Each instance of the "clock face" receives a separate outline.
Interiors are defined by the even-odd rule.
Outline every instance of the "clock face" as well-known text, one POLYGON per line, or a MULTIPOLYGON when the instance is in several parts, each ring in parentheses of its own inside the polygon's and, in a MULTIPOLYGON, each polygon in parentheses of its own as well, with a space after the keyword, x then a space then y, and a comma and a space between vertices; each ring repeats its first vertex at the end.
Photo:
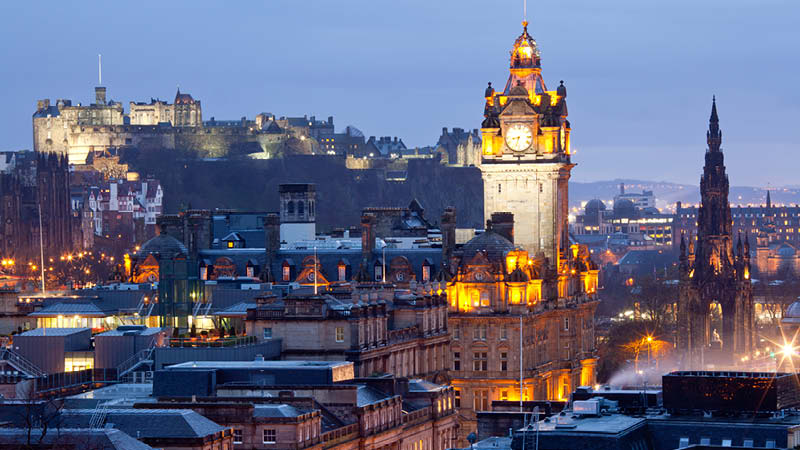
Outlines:
POLYGON ((532 132, 529 126, 521 124, 517 124, 508 128, 506 132, 506 143, 508 147, 515 151, 523 151, 529 148, 532 142, 532 132))

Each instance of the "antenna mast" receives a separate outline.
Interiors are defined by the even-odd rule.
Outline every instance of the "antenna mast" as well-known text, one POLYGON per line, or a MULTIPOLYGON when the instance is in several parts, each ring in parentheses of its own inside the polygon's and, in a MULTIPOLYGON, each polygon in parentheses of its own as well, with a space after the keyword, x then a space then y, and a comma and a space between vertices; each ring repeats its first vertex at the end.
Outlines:
POLYGON ((527 25, 527 0, 523 0, 523 23, 527 25))
POLYGON ((102 87, 102 55, 98 53, 98 85, 102 87))

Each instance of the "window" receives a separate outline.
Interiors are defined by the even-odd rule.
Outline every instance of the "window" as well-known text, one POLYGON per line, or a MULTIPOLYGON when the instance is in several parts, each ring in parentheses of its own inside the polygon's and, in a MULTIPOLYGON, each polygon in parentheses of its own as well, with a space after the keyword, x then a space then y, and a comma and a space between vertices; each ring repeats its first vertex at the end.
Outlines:
POLYGON ((777 443, 773 440, 767 440, 765 444, 765 447, 768 448, 775 448, 776 444, 777 443))
POLYGON ((700 445, 710 445, 711 438, 701 438, 700 443, 700 445))
POLYGON ((488 352, 474 352, 473 357, 473 371, 488 371, 488 352))
POLYGON ((473 340, 479 340, 486 341, 487 339, 487 325, 477 325, 473 330, 473 340))
POLYGON ((461 369, 460 352, 454 352, 453 355, 453 370, 456 371, 460 371, 461 369))
POLYGON ((681 437, 679 441, 679 445, 678 448, 684 448, 689 446, 689 438, 687 437, 681 437))
POLYGON ((429 282, 430 280, 430 266, 425 264, 422 268, 422 281, 425 282, 429 282))
POLYGON ((336 327, 335 330, 335 341, 339 343, 344 342, 344 327, 336 327))
POLYGON ((731 447, 732 445, 732 440, 730 439, 723 439, 722 442, 722 446, 725 447, 731 447))
POLYGON ((498 193, 502 193, 502 185, 500 184, 498 184, 498 193))
POLYGON ((455 325, 453 331, 453 340, 460 340, 460 325, 455 325))
POLYGON ((338 277, 339 281, 345 281, 346 279, 346 265, 342 264, 341 263, 338 267, 338 277))
POLYGON ((297 211, 299 215, 303 215, 305 212, 305 203, 302 201, 298 201, 297 210, 297 211))
POLYGON ((455 390, 454 388, 454 399, 456 409, 461 407, 461 390, 456 388, 455 390))
POLYGON ((234 242, 232 241, 228 241, 227 243, 227 247, 230 248, 234 248, 234 242))
POLYGON ((490 300, 489 293, 483 290, 480 294, 480 306, 485 307, 489 307, 490 305, 490 300))
POLYGON ((507 371, 508 369, 508 353, 506 352, 501 352, 500 357, 501 372, 502 371, 507 371))
POLYGON ((500 331, 500 340, 507 340, 508 336, 507 335, 507 329, 506 325, 502 325, 500 331))
POLYGON ((234 429, 233 432, 233 443, 236 444, 242 444, 243 442, 243 430, 241 429, 234 429))
POLYGON ((501 390, 501 400, 503 401, 507 401, 508 399, 508 392, 507 390, 503 390, 502 392, 501 390))
POLYGON ((266 444, 275 444, 276 442, 276 430, 274 429, 264 429, 263 432, 263 443, 266 444))
POLYGON ((272 332, 272 328, 264 328, 263 331, 263 339, 268 340, 268 339, 272 339, 273 334, 272 332))
POLYGON ((290 275, 291 271, 290 266, 286 265, 284 265, 282 269, 282 277, 283 281, 290 281, 290 275))
POLYGON ((743 441, 743 447, 753 447, 754 445, 754 441, 753 439, 745 438, 743 441))
POLYGON ((374 273, 375 281, 380 281, 382 280, 383 272, 382 267, 380 264, 376 264, 374 268, 374 273))
POLYGON ((289 201, 287 205, 287 213, 292 214, 294 213, 294 203, 293 201, 289 201))
POLYGON ((569 330, 569 317, 564 317, 564 330, 567 331, 569 330))
POLYGON ((488 390, 476 390, 474 398, 474 411, 489 411, 488 390))

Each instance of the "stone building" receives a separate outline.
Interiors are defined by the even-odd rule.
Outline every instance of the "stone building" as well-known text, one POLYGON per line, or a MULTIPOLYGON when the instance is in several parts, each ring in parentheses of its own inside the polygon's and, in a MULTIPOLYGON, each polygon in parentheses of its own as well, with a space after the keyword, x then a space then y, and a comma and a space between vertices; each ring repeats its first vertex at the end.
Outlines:
POLYGON ((356 376, 365 377, 377 374, 393 374, 400 377, 423 378, 440 382, 447 380, 450 338, 447 326, 447 304, 444 296, 397 291, 388 286, 375 286, 367 284, 352 288, 344 287, 318 295, 291 295, 282 299, 271 297, 258 299, 258 307, 247 311, 246 334, 266 340, 282 339, 282 359, 340 360, 353 362, 356 376))
POLYGON ((38 261, 40 257, 40 245, 46 255, 53 256, 61 255, 73 248, 73 227, 77 227, 80 221, 79 217, 73 218, 70 201, 69 170, 66 159, 53 154, 48 155, 31 152, 17 152, 7 155, 14 162, 7 164, 5 172, 0 173, 0 217, 3 229, 3 237, 0 241, 0 252, 4 259, 11 258, 21 265, 33 260, 38 261), (40 209, 41 211, 41 244, 40 239, 40 209))
POLYGON ((748 238, 736 237, 732 234, 731 208, 728 200, 729 183, 724 164, 724 156, 721 149, 722 135, 715 101, 713 101, 707 136, 708 149, 705 154, 705 164, 700 184, 701 204, 697 214, 698 229, 696 239, 691 236, 687 239, 682 235, 680 247, 680 295, 678 303, 678 349, 684 357, 682 362, 684 367, 692 370, 701 369, 708 363, 730 365, 751 354, 755 345, 755 324, 754 305, 750 275, 750 246, 748 238), (717 330, 711 322, 711 308, 721 308, 722 319, 717 330), (712 344, 719 351, 712 355, 712 344))
POLYGON ((536 41, 528 34, 527 22, 523 22, 523 31, 512 47, 508 80, 504 89, 497 93, 490 84, 485 91, 485 119, 482 124, 482 153, 481 170, 484 182, 484 216, 488 218, 493 212, 504 211, 512 213, 515 219, 514 232, 515 242, 535 255, 542 251, 552 264, 558 264, 560 252, 566 250, 568 237, 568 182, 573 166, 570 157, 570 124, 567 119, 566 88, 563 83, 554 91, 548 91, 541 75, 541 60, 536 41))
POLYGON ((453 448, 458 423, 452 388, 422 380, 388 376, 361 378, 354 376, 351 363, 326 363, 314 361, 254 361, 250 362, 204 362, 177 364, 155 374, 153 391, 158 401, 145 401, 134 404, 134 410, 161 409, 191 409, 216 423, 233 430, 234 448, 260 449, 363 450, 443 450, 453 448))
POLYGON ((595 381, 596 353, 594 330, 598 269, 591 260, 585 247, 575 244, 571 245, 566 259, 558 270, 540 256, 536 257, 513 243, 513 215, 507 213, 495 213, 483 234, 466 243, 460 250, 453 251, 453 277, 447 284, 447 299, 450 304, 449 325, 453 338, 451 346, 452 361, 451 382, 455 389, 462 420, 461 439, 476 428, 476 412, 491 410, 492 401, 565 400, 576 386, 593 385, 595 381))
POLYGON ((476 428, 476 411, 489 411, 493 400, 563 400, 576 386, 594 383, 596 360, 594 324, 598 270, 590 258, 588 249, 571 240, 568 230, 568 181, 572 167, 566 101, 567 92, 563 83, 554 91, 548 91, 541 76, 540 54, 535 40, 528 34, 527 22, 523 22, 523 33, 516 39, 511 52, 509 78, 503 91, 497 92, 489 85, 485 92, 481 170, 484 182, 484 209, 487 220, 486 232, 474 238, 458 249, 449 248, 448 243, 453 242, 454 227, 444 220, 442 228, 443 256, 453 339, 453 369, 451 377, 462 416, 460 435, 462 439, 476 428))
MULTIPOLYGON (((755 240, 755 246, 751 248, 751 262, 754 275, 759 278, 784 278, 800 274, 800 205, 776 205, 772 203, 769 190, 766 195, 766 203, 758 206, 731 206, 731 214, 733 223, 732 233, 737 235, 741 234, 755 240)), ((676 206, 675 221, 675 230, 687 235, 697 234, 698 207, 684 207, 679 201, 676 206)))
POLYGON ((441 162, 447 164, 457 166, 479 166, 481 162, 481 139, 480 134, 476 128, 471 131, 460 128, 454 128, 450 132, 445 126, 437 143, 436 152, 442 155, 441 162))

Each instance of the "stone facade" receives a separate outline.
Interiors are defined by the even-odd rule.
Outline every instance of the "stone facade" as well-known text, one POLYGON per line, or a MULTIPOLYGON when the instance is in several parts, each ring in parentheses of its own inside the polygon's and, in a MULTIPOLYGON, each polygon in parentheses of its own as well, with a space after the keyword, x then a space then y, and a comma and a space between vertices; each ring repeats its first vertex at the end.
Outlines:
POLYGON ((3 237, 0 241, 0 252, 4 258, 14 259, 19 264, 40 260, 40 253, 39 215, 41 207, 41 245, 46 256, 58 256, 72 250, 74 242, 73 227, 79 227, 80 217, 73 217, 70 200, 69 171, 66 159, 62 157, 31 152, 17 152, 11 156, 14 160, 13 166, 8 166, 7 171, 0 174, 0 220, 3 228, 3 237))
POLYGON ((389 373, 402 377, 424 378, 436 381, 444 380, 449 366, 449 336, 447 326, 447 305, 444 297, 410 294, 395 294, 393 290, 363 286, 354 290, 341 288, 336 292, 313 296, 290 296, 280 301, 274 297, 261 299, 258 308, 248 311, 246 326, 247 334, 263 339, 282 338, 282 359, 344 360, 354 362, 356 376, 364 377, 389 373))
POLYGON ((454 128, 450 132, 445 126, 437 143, 436 152, 440 154, 442 163, 444 163, 455 166, 480 166, 481 162, 481 140, 479 131, 474 128, 471 132, 460 128, 454 128))
POLYGON ((705 164, 700 184, 701 202, 697 217, 698 229, 696 240, 690 236, 687 249, 686 237, 682 235, 680 247, 680 297, 678 303, 678 348, 683 358, 682 364, 685 369, 700 370, 707 364, 735 365, 741 357, 748 357, 755 347, 755 319, 750 272, 750 245, 746 236, 744 242, 739 234, 734 252, 731 211, 728 199, 729 183, 724 164, 724 157, 721 147, 722 138, 715 101, 712 108, 707 136, 708 148, 705 154, 705 164), (711 308, 718 305, 722 313, 721 330, 713 330, 711 324, 711 308), (712 345, 720 351, 716 357, 712 357, 712 345))
POLYGON ((71 100, 59 99, 53 104, 47 99, 39 100, 33 116, 33 132, 34 150, 68 156, 70 164, 89 164, 94 155, 104 155, 112 150, 135 147, 142 149, 183 149, 193 151, 204 157, 214 158, 244 156, 255 158, 270 158, 286 153, 312 154, 319 146, 316 138, 305 140, 310 130, 316 130, 303 119, 297 127, 288 119, 282 121, 268 120, 252 121, 215 121, 203 122, 201 102, 178 90, 173 105, 153 98, 149 103, 129 103, 130 112, 126 114, 121 103, 105 100, 105 88, 96 88, 96 102, 87 106, 73 105, 71 100))
POLYGON ((536 42, 528 33, 525 22, 524 31, 517 39, 511 52, 510 73, 505 89, 501 92, 495 92, 490 83, 485 93, 485 119, 482 124, 482 156, 481 167, 484 183, 484 211, 487 218, 492 212, 507 211, 515 216, 514 241, 535 255, 541 252, 553 263, 557 263, 560 253, 567 247, 568 225, 568 182, 573 165, 570 161, 570 125, 567 120, 566 89, 562 83, 556 91, 547 91, 542 77, 539 53, 536 42))

